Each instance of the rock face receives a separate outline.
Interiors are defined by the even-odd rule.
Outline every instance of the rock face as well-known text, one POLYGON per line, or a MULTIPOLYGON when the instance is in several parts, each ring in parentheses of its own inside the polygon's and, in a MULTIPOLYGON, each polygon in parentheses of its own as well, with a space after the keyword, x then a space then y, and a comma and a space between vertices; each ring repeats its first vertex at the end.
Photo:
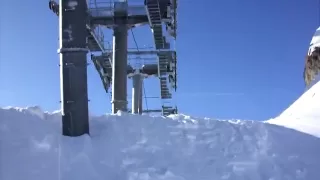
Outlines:
POLYGON ((320 27, 319 27, 312 38, 309 49, 308 53, 305 60, 305 66, 303 76, 306 86, 309 86, 310 84, 315 78, 318 74, 320 70, 320 27))
POLYGON ((315 78, 318 74, 320 70, 320 47, 315 47, 314 51, 311 52, 311 54, 306 56, 304 72, 303 76, 304 78, 304 80, 307 86, 310 85, 311 81, 315 79, 315 78))

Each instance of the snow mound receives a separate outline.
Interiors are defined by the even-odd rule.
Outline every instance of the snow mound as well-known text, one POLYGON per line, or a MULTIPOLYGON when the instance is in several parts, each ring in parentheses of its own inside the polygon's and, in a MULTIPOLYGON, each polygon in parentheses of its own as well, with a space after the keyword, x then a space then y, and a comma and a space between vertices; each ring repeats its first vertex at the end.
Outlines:
POLYGON ((249 121, 221 121, 210 119, 198 119, 180 114, 169 118, 144 116, 138 116, 122 113, 91 118, 90 123, 91 134, 73 138, 61 136, 61 116, 57 113, 40 113, 38 108, 10 108, 8 109, 0 109, 0 180, 69 180, 73 179, 82 180, 208 180, 214 179, 219 180, 316 180, 320 176, 319 165, 320 139, 294 130, 266 123, 249 121))
POLYGON ((276 118, 266 122, 286 127, 290 128, 319 137, 320 137, 320 81, 316 83, 308 90, 288 108, 281 114, 276 118))

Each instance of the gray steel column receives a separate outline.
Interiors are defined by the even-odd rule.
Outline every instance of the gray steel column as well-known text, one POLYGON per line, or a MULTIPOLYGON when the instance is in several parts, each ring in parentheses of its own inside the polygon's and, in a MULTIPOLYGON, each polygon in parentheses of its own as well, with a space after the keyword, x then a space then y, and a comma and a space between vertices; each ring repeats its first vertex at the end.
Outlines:
POLYGON ((62 133, 66 136, 78 136, 89 133, 88 110, 87 74, 87 61, 86 56, 88 51, 86 43, 87 30, 86 32, 87 5, 86 0, 60 0, 59 13, 59 43, 60 49, 58 50, 60 54, 60 70, 61 102, 62 124, 62 133))
POLYGON ((141 74, 135 74, 132 78, 133 85, 132 90, 132 113, 135 114, 142 114, 142 79, 143 81, 141 74))
POLYGON ((113 37, 113 65, 112 70, 113 68, 112 76, 113 80, 112 89, 112 113, 117 113, 118 110, 127 111, 127 37, 128 33, 127 20, 127 2, 114 2, 114 21, 115 25, 113 37))

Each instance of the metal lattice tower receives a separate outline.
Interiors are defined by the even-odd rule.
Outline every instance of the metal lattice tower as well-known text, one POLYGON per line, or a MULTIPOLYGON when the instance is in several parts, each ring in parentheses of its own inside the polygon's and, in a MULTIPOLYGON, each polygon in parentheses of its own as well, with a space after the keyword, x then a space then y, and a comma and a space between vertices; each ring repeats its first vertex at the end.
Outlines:
POLYGON ((142 89, 143 79, 147 77, 154 76, 159 77, 161 96, 161 100, 168 100, 172 98, 171 89, 176 90, 177 74, 177 64, 176 51, 170 44, 169 37, 164 35, 164 29, 175 40, 176 36, 177 22, 177 0, 144 0, 144 4, 138 5, 129 5, 127 0, 107 0, 103 1, 91 0, 88 2, 85 0, 60 0, 58 5, 54 0, 49 0, 49 7, 55 14, 59 16, 60 61, 61 81, 61 103, 63 127, 63 134, 69 136, 76 136, 89 133, 88 112, 87 73, 87 63, 86 56, 89 51, 91 52, 91 58, 99 74, 106 92, 108 93, 112 86, 112 113, 116 113, 118 110, 125 111, 129 111, 127 107, 127 78, 132 78, 133 84, 133 94, 132 113, 153 112, 161 112, 165 116, 177 112, 177 108, 174 108, 166 103, 161 104, 163 109, 142 111, 142 89), (149 25, 153 35, 155 48, 151 50, 129 50, 127 46, 128 36, 128 29, 144 25, 149 25), (146 64, 133 67, 128 64, 128 57, 133 55, 144 56, 154 55, 157 59, 156 63, 146 64), (113 30, 113 36, 112 49, 106 45, 102 27, 113 30), (101 53, 98 55, 93 53, 101 53))

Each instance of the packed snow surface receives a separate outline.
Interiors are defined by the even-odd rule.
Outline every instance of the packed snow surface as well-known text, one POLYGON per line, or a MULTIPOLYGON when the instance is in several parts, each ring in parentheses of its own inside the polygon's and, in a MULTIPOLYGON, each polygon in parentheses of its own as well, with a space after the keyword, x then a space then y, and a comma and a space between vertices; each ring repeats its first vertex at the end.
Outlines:
POLYGON ((122 113, 91 118, 90 123, 91 134, 73 138, 61 136, 61 118, 59 112, 53 113, 44 113, 37 107, 29 108, 10 108, 0 109, 0 180, 7 180, 299 180, 319 180, 320 174, 320 139, 304 133, 283 127, 261 122, 232 120, 228 121, 195 118, 183 115, 178 115, 165 118, 161 117, 137 116, 122 113))

